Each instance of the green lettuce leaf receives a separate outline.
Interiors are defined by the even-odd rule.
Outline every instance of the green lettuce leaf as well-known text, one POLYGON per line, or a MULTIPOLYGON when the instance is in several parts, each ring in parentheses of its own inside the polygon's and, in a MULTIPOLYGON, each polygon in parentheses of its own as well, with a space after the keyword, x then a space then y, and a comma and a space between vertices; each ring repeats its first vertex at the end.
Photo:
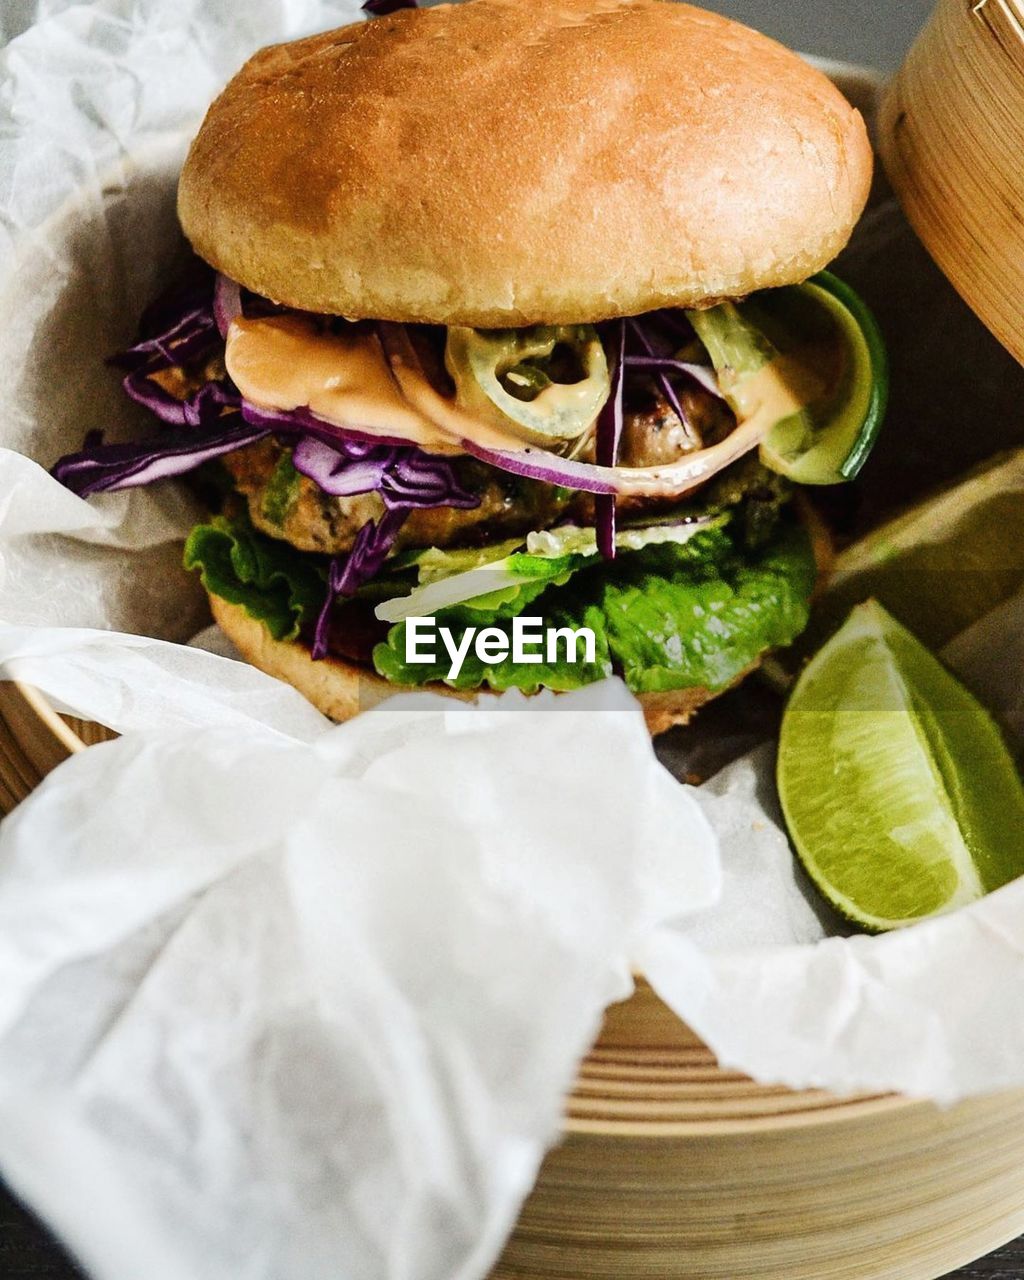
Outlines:
POLYGON ((729 686, 767 650, 789 644, 806 628, 816 572, 807 534, 797 524, 785 526, 770 543, 757 553, 730 557, 716 565, 695 567, 675 564, 668 547, 609 576, 600 593, 600 606, 614 663, 634 692, 651 692, 699 686, 716 692, 729 686))
MULTIPOLYGON (((618 672, 636 693, 702 686, 715 691, 727 687, 768 649, 790 643, 806 625, 815 569, 808 538, 800 526, 786 518, 766 546, 752 552, 738 527, 709 527, 685 544, 662 543, 623 553, 610 565, 592 556, 568 556, 553 560, 512 553, 523 579, 509 599, 482 597, 438 612, 437 621, 459 638, 468 627, 499 627, 511 638, 515 616, 540 617, 545 628, 592 629, 595 637, 594 662, 568 663, 564 643, 553 660, 533 664, 483 663, 471 649, 453 686, 465 691, 478 688, 569 691, 618 672)), ((193 530, 186 547, 185 566, 200 570, 205 587, 266 624, 274 638, 289 640, 312 629, 324 598, 329 558, 300 552, 255 530, 245 516, 217 517, 193 530)), ((373 653, 376 671, 394 684, 413 686, 446 681, 451 662, 439 638, 437 662, 412 665, 405 660, 405 623, 394 625, 373 653)))
POLYGON ((523 545, 523 538, 513 538, 485 547, 459 548, 439 548, 435 547, 411 550, 400 553, 388 562, 388 570, 415 569, 419 586, 462 573, 502 560, 509 554, 523 545))
MULTIPOLYGON (((374 652, 374 666, 385 679, 409 686, 442 681, 462 690, 546 687, 566 691, 618 671, 635 693, 702 686, 715 691, 726 688, 770 648, 790 643, 805 628, 816 574, 808 537, 798 525, 788 522, 765 548, 753 553, 738 545, 725 529, 712 529, 683 545, 663 544, 622 555, 610 566, 586 557, 568 582, 549 586, 519 613, 542 618, 544 627, 589 628, 595 632, 596 660, 593 664, 514 665, 510 660, 495 666, 483 664, 471 650, 457 679, 447 680, 450 661, 440 641, 435 664, 413 664, 405 662, 405 623, 396 624, 374 652)), ((437 622, 459 637, 467 627, 497 626, 511 636, 511 616, 499 608, 487 617, 478 598, 471 609, 465 604, 437 613, 437 622)))
POLYGON ((218 516, 193 529, 186 543, 184 557, 185 569, 199 571, 205 589, 231 603, 242 606, 250 616, 264 623, 275 640, 292 640, 314 624, 325 599, 328 562, 325 558, 298 552, 288 544, 265 536, 256 531, 246 517, 229 518, 218 516))
MULTIPOLYGON (((563 692, 573 690, 611 675, 613 669, 599 609, 592 605, 581 605, 578 609, 553 607, 543 612, 531 608, 523 611, 524 616, 544 616, 544 626, 593 629, 595 637, 595 662, 569 663, 562 644, 558 661, 519 665, 508 661, 494 665, 483 663, 471 648, 457 677, 449 681, 450 659, 442 643, 437 641, 438 660, 431 664, 409 664, 405 657, 405 622, 392 627, 385 642, 375 646, 373 661, 378 674, 395 683, 411 686, 439 682, 460 690, 490 689, 501 691, 515 688, 530 694, 544 688, 563 692)), ((497 613, 484 618, 476 608, 460 606, 437 615, 439 623, 450 628, 455 636, 463 635, 467 627, 497 628, 512 636, 512 618, 497 613)))
MULTIPOLYGON (((477 561, 469 564, 466 552, 429 551, 399 558, 403 565, 416 564, 420 584, 411 590, 405 583, 393 598, 385 597, 376 610, 377 618, 394 624, 411 617, 434 615, 457 606, 505 617, 514 617, 552 585, 564 585, 574 573, 599 561, 596 535, 594 529, 568 525, 553 530, 533 533, 522 539, 501 545, 500 553, 489 556, 476 551, 477 561)), ((698 524, 656 525, 619 530, 615 544, 620 553, 668 542, 683 544, 729 521, 725 513, 698 524)))

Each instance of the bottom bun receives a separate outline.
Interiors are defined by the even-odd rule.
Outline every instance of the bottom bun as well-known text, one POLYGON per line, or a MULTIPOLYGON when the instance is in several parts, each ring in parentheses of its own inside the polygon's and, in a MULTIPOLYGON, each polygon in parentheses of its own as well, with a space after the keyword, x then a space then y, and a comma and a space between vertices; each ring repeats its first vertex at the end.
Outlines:
MULTIPOLYGON (((243 608, 210 594, 210 602, 214 619, 246 660, 264 672, 292 685, 326 716, 335 721, 345 721, 393 696, 417 690, 391 684, 366 667, 331 656, 315 662, 308 646, 300 642, 275 640, 263 623, 250 617, 243 608)), ((725 690, 713 692, 704 687, 638 694, 650 734, 655 737, 675 726, 687 724, 697 710, 725 690)), ((495 696, 489 692, 454 690, 442 683, 423 685, 419 690, 445 694, 464 701, 495 696)), ((738 678, 736 684, 754 669, 755 664, 738 678)))

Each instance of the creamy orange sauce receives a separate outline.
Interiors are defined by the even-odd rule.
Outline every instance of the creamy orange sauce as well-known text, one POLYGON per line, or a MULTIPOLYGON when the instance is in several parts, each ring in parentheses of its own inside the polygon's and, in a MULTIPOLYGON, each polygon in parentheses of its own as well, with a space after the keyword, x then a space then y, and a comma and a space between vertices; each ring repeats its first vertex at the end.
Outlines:
POLYGON ((740 422, 760 425, 766 430, 776 423, 794 415, 820 397, 824 389, 821 379, 808 366, 789 356, 779 356, 754 374, 746 376, 738 387, 732 388, 723 382, 723 389, 734 398, 740 422))
POLYGON ((287 314, 263 318, 234 320, 228 333, 225 359, 227 370, 244 397, 260 407, 285 410, 308 407, 314 414, 334 424, 374 434, 399 437, 428 450, 450 451, 453 442, 447 434, 414 409, 402 394, 390 372, 376 335, 354 330, 350 333, 330 334, 320 333, 312 322, 300 316, 287 314))
POLYGON ((320 332, 312 321, 298 315, 288 314, 255 319, 235 319, 228 332, 225 360, 227 371, 245 398, 261 408, 288 410, 307 407, 317 416, 333 424, 364 432, 403 439, 431 453, 462 452, 459 441, 467 436, 492 448, 521 449, 524 441, 470 418, 435 392, 419 369, 403 366, 401 387, 392 373, 376 335, 354 330, 333 334, 320 332), (430 416, 421 409, 424 404, 430 405, 430 416))

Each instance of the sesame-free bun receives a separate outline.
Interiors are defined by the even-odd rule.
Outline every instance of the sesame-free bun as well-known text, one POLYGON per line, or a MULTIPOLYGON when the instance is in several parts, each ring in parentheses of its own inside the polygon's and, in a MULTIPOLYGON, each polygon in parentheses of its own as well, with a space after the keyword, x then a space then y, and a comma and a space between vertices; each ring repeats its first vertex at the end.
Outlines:
MULTIPOLYGON (((368 668, 333 656, 314 662, 308 646, 300 642, 275 640, 262 622, 251 618, 241 606, 232 604, 210 593, 210 604, 214 619, 246 660, 264 672, 292 685, 327 717, 338 722, 343 722, 393 696, 413 691, 389 683, 368 668)), ((638 695, 649 731, 656 736, 677 725, 686 724, 700 707, 717 695, 703 688, 686 689, 638 695)), ((467 701, 495 696, 487 692, 462 692, 439 683, 425 686, 427 690, 467 701)))
POLYGON ((179 191, 180 221, 200 256, 253 291, 297 309, 354 317, 484 327, 595 321, 669 305, 690 307, 802 280, 827 264, 844 246, 867 198, 873 160, 863 121, 826 77, 779 44, 731 20, 670 0, 467 0, 460 4, 408 10, 259 52, 247 63, 213 104, 186 160, 179 191))

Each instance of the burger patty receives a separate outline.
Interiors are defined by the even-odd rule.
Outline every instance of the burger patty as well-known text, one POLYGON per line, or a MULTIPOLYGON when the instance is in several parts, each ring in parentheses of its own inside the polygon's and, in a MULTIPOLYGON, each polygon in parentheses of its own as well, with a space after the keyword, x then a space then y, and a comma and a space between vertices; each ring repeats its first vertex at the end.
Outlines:
MULTIPOLYGON (((246 499, 253 525, 270 535, 287 541, 300 550, 336 555, 349 552, 360 529, 386 512, 382 498, 375 493, 346 497, 329 496, 291 466, 291 449, 271 437, 226 455, 223 460, 239 493, 246 499)), ((455 462, 460 484, 480 498, 479 505, 472 509, 437 508, 412 510, 397 539, 398 548, 481 544, 546 528, 567 512, 586 520, 592 519, 592 502, 587 495, 574 495, 550 485, 523 479, 465 457, 455 462)), ((684 425, 665 400, 653 391, 641 397, 636 407, 625 415, 620 451, 623 466, 654 466, 672 462, 726 434, 735 423, 726 407, 703 392, 685 389, 679 395, 688 421, 684 425)), ((619 502, 623 510, 665 506, 665 500, 629 499, 619 502)))
MULTIPOLYGON (((297 473, 291 463, 291 449, 270 437, 229 454, 223 460, 239 493, 246 499, 253 525, 270 535, 287 541, 300 550, 336 555, 350 551, 359 531, 369 522, 378 520, 385 512, 385 504, 377 492, 345 498, 326 495, 314 482, 297 473)), ((479 506, 467 510, 444 507, 412 510, 396 541, 399 548, 431 546, 446 547, 499 540, 551 525, 568 506, 570 495, 551 486, 521 479, 469 459, 457 459, 456 468, 460 484, 480 498, 479 506)))
POLYGON ((717 443, 734 429, 737 421, 728 406, 701 388, 693 386, 677 386, 676 394, 686 420, 682 422, 660 389, 650 384, 634 389, 634 403, 626 405, 618 457, 620 465, 628 467, 646 467, 670 465, 684 456, 717 443))

